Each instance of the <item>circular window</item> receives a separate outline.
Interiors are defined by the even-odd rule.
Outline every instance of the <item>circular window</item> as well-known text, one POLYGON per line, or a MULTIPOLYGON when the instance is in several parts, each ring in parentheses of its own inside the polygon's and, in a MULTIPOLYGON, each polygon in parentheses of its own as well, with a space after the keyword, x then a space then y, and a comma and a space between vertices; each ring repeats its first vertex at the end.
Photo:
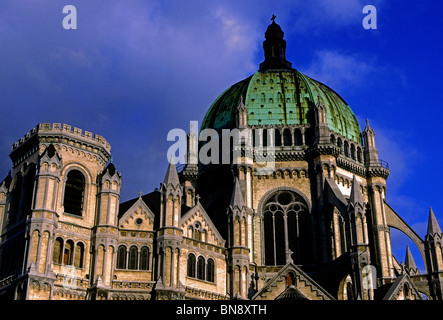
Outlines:
POLYGON ((290 193, 286 192, 279 194, 278 197, 278 202, 283 205, 287 205, 292 202, 292 197, 290 193))
POLYGON ((141 218, 137 218, 135 221, 135 222, 137 225, 141 225, 143 223, 143 219, 141 218))

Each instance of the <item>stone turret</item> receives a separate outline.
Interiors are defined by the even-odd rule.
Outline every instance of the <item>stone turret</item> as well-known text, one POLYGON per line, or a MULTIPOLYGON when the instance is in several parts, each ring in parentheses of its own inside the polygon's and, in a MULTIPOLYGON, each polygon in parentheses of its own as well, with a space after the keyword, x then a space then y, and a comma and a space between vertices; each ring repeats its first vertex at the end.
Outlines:
POLYGON ((179 278, 181 246, 183 238, 182 230, 179 227, 181 212, 182 188, 180 183, 174 158, 172 156, 165 176, 160 188, 161 195, 160 200, 160 226, 157 235, 157 276, 155 290, 157 299, 166 299, 170 300, 183 299, 185 292, 179 278))
POLYGON ((425 245, 427 257, 428 268, 430 287, 430 292, 433 299, 438 300, 443 300, 443 259, 442 255, 443 239, 443 234, 431 207, 429 213, 427 233, 425 237, 425 245))
POLYGON ((250 226, 248 225, 247 212, 239 181, 237 177, 235 177, 234 186, 228 211, 228 243, 229 257, 230 291, 231 297, 242 299, 247 298, 249 266, 249 250, 247 241, 248 241, 247 237, 250 226))

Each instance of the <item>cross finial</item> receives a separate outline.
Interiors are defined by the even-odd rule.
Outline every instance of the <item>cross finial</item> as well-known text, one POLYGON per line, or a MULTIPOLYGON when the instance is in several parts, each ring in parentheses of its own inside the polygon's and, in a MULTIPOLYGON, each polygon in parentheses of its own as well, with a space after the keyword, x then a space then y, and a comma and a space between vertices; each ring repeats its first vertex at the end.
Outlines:
POLYGON ((139 194, 139 197, 142 197, 143 193, 141 190, 140 190, 138 194, 139 194))
POLYGON ((195 196, 197 203, 199 203, 200 197, 198 194, 195 196))
POLYGON ((273 14, 271 18, 271 19, 273 22, 274 24, 275 22, 275 18, 277 17, 273 14))

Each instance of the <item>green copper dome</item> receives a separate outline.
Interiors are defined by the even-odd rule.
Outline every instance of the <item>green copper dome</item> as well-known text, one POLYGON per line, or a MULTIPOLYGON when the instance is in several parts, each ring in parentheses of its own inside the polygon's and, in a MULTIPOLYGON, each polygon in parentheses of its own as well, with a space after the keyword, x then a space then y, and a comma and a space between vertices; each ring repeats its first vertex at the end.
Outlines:
POLYGON ((361 144, 361 130, 355 115, 349 106, 337 93, 327 86, 311 78, 292 68, 290 63, 285 60, 285 50, 286 44, 283 38, 283 33, 274 22, 268 28, 264 44, 265 54, 265 60, 260 66, 260 70, 251 76, 233 85, 223 92, 213 103, 204 117, 201 129, 211 128, 218 129, 233 129, 236 125, 236 117, 237 109, 242 97, 248 112, 248 126, 273 125, 279 126, 290 125, 300 125, 309 124, 308 111, 314 107, 319 99, 326 106, 327 124, 330 129, 361 144))
POLYGON ((356 118, 350 107, 340 96, 327 86, 295 70, 291 70, 275 70, 259 71, 250 77, 233 85, 222 93, 211 106, 205 116, 201 128, 228 129, 234 128, 236 123, 236 111, 242 96, 248 112, 248 125, 297 125, 308 124, 308 110, 314 107, 318 99, 325 105, 326 109, 328 128, 361 144, 360 127, 356 118))

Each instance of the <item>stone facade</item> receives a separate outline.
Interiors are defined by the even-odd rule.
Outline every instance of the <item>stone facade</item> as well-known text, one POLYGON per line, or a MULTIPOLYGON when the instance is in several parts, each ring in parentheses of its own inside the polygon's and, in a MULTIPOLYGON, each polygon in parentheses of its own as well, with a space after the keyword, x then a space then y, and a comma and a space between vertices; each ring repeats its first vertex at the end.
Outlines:
POLYGON ((281 29, 273 22, 266 34, 265 61, 260 68, 261 74, 234 85, 210 107, 204 122, 206 128, 252 130, 254 137, 233 145, 231 150, 239 150, 236 163, 204 165, 197 160, 204 144, 198 145, 198 136, 192 129, 187 136, 186 165, 178 170, 172 158, 160 189, 124 202, 120 199, 122 176, 112 161, 109 143, 102 137, 65 124, 39 124, 11 147, 12 170, 0 184, 0 297, 5 299, 56 300, 167 300, 175 299, 238 300, 304 299, 315 300, 362 300, 442 299, 443 271, 442 245, 443 235, 431 209, 427 235, 422 240, 388 204, 386 180, 390 174, 387 165, 378 158, 374 132, 368 122, 358 138, 354 132, 359 126, 352 112, 334 92, 299 73, 284 58, 285 43, 281 29), (415 242, 425 262, 426 272, 421 275, 408 249, 405 263, 399 264, 391 252, 390 227, 401 230, 415 242), (259 149, 274 156, 274 169, 263 171, 259 149), (302 103, 281 94, 286 84, 302 103), (300 106, 304 114, 294 115, 290 106, 300 106), (274 101, 287 103, 284 112, 274 101), (282 79, 282 71, 297 83, 282 79), (227 116, 220 116, 227 110, 233 111, 227 116), (313 89, 321 91, 313 97, 313 89), (276 120, 272 112, 282 117, 276 120))

